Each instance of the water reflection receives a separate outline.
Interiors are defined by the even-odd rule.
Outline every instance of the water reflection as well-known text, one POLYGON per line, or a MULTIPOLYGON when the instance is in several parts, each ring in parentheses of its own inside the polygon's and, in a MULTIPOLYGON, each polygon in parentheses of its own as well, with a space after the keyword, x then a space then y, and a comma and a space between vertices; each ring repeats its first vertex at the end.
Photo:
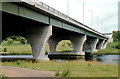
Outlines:
POLYGON ((95 61, 103 63, 108 63, 106 64, 113 63, 117 63, 115 64, 120 63, 120 55, 98 55, 100 56, 87 54, 85 56, 85 60, 88 61, 95 61))

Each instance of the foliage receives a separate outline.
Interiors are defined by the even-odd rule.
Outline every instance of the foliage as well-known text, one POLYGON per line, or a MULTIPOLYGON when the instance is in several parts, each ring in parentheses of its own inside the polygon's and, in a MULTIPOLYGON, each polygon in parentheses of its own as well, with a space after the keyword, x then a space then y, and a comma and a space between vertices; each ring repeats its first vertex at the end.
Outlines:
POLYGON ((62 77, 65 77, 70 75, 71 73, 72 72, 68 69, 70 68, 66 69, 65 68, 61 74, 62 77))
POLYGON ((88 63, 88 66, 91 66, 91 63, 88 63))
POLYGON ((55 74, 55 76, 59 76, 60 75, 60 71, 58 69, 55 74))
POLYGON ((3 52, 7 52, 7 48, 4 48, 3 52))
POLYGON ((2 74, 0 74, 0 79, 3 79, 8 78, 2 74))
POLYGON ((120 44, 119 44, 115 47, 118 49, 120 49, 120 44))
POLYGON ((9 38, 7 40, 8 45, 9 44, 13 43, 13 39, 9 38))
POLYGON ((18 65, 22 64, 21 63, 19 60, 15 63, 18 65))
POLYGON ((16 41, 18 37, 19 36, 10 36, 9 38, 13 39, 13 41, 16 41))
POLYGON ((113 41, 115 42, 119 42, 117 41, 120 40, 120 31, 113 31, 113 35, 112 38, 113 36, 113 41))
POLYGON ((108 55, 115 54, 119 54, 118 49, 119 47, 118 42, 110 42, 112 43, 108 43, 106 49, 101 49, 97 51, 99 52, 95 54, 99 55, 101 54, 108 55))
POLYGON ((19 37, 16 39, 20 41, 20 43, 25 44, 26 40, 24 37, 19 37))

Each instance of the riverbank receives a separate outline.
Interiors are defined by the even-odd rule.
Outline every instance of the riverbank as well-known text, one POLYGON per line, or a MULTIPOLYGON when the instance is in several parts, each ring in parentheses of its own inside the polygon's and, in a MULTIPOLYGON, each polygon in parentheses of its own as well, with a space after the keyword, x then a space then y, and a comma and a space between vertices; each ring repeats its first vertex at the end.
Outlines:
POLYGON ((112 43, 108 43, 106 49, 98 50, 97 53, 92 53, 95 55, 120 55, 120 49, 117 48, 118 44, 118 42, 110 42, 112 43))
POLYGON ((72 61, 61 61, 53 60, 51 61, 33 61, 35 62, 31 61, 24 61, 8 62, 4 62, 3 61, 2 66, 10 66, 15 67, 26 68, 36 70, 52 71, 55 71, 56 72, 55 76, 64 77, 62 76, 71 77, 117 77, 118 75, 118 65, 116 64, 102 64, 97 62, 91 61, 93 62, 89 61, 76 61, 78 60, 72 61))

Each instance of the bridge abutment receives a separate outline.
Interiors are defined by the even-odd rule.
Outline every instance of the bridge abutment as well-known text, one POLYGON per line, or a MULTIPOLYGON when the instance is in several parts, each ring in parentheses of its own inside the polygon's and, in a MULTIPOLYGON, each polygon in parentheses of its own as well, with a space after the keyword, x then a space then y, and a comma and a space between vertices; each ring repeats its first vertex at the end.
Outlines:
POLYGON ((91 53, 96 51, 96 47, 99 40, 98 38, 87 38, 86 43, 85 41, 84 51, 90 53, 91 53))
POLYGON ((29 35, 27 39, 28 39, 29 43, 30 43, 32 48, 33 58, 37 60, 45 60, 44 55, 45 57, 45 51, 48 39, 49 39, 52 34, 52 26, 50 25, 51 26, 47 26, 39 27, 35 29, 33 29, 34 33, 34 34, 29 35))

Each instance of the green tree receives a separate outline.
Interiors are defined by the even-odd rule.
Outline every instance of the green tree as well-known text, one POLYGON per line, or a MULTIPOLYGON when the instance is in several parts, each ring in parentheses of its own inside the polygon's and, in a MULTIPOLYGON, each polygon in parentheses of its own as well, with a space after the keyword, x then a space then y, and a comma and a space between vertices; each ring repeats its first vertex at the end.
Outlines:
POLYGON ((113 35, 112 38, 113 36, 113 41, 115 42, 119 42, 117 41, 120 40, 120 31, 113 31, 113 35))

